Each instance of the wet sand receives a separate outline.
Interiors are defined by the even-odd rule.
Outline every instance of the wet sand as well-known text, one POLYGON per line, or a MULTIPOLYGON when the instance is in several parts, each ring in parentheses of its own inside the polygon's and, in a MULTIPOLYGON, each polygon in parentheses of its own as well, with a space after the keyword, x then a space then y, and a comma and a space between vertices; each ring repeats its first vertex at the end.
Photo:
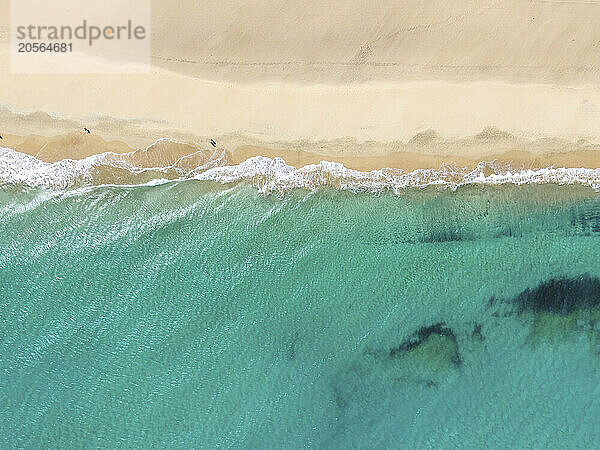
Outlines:
MULTIPOLYGON (((362 142, 352 139, 345 139, 326 141, 262 141, 254 137, 241 135, 230 135, 216 136, 217 148, 211 147, 209 136, 179 135, 180 140, 158 135, 158 130, 148 131, 147 136, 156 140, 145 142, 140 146, 130 145, 124 140, 106 140, 98 135, 75 130, 83 129, 81 124, 58 121, 72 131, 54 136, 4 134, 0 145, 33 156, 45 162, 54 162, 64 159, 80 159, 101 153, 132 154, 131 163, 138 167, 169 167, 192 155, 205 154, 205 158, 188 160, 189 169, 195 168, 189 164, 201 164, 216 151, 224 152, 225 164, 234 165, 258 155, 271 158, 280 157, 288 164, 297 168, 327 160, 341 163, 348 168, 363 171, 385 168, 401 169, 408 172, 418 169, 439 169, 443 164, 472 170, 481 161, 492 161, 511 169, 536 169, 550 167, 574 167, 595 168, 600 167, 600 150, 597 144, 583 140, 574 142, 563 139, 542 139, 532 140, 516 137, 496 129, 489 128, 474 136, 456 139, 444 139, 433 131, 418 135, 405 142, 362 142)), ((136 142, 135 136, 129 136, 129 142, 136 142)))

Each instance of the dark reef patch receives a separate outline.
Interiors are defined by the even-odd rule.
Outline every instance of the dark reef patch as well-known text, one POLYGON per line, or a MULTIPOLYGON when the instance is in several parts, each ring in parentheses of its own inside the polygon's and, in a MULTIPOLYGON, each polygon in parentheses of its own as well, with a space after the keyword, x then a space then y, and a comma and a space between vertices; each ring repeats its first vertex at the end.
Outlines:
MULTIPOLYGON (((414 329, 411 335, 402 333, 404 337, 397 346, 392 345, 380 346, 379 342, 373 347, 366 345, 354 354, 338 368, 331 378, 331 403, 340 418, 364 409, 365 406, 370 407, 376 402, 386 403, 388 399, 407 398, 429 398, 435 391, 458 381, 463 373, 464 362, 469 360, 469 353, 474 351, 467 346, 463 350, 458 343, 469 339, 470 329, 465 333, 458 334, 457 329, 453 329, 444 322, 440 322, 414 329), (467 359, 463 360, 463 351, 467 359)), ((473 350, 479 352, 480 348, 473 350)), ((398 333, 396 328, 393 333, 398 333)))
POLYGON ((578 310, 597 309, 600 305, 600 279, 586 275, 580 277, 551 279, 542 283, 535 288, 525 290, 515 297, 514 302, 520 312, 530 312, 535 314, 546 313, 551 313, 565 315, 570 314, 578 310))
POLYGON ((455 333, 442 322, 433 325, 422 327, 406 340, 397 347, 390 349, 390 357, 403 357, 412 356, 419 360, 427 360, 440 367, 445 365, 459 367, 462 365, 462 359, 460 355, 458 343, 455 333))

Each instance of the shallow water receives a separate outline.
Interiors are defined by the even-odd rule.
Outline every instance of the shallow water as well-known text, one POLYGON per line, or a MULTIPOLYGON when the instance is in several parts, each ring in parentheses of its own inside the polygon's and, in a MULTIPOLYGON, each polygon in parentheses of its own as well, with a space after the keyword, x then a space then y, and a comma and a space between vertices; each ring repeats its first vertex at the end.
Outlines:
POLYGON ((600 302, 597 279, 600 275, 600 195, 584 186, 464 186, 455 191, 407 190, 401 195, 357 193, 329 189, 295 190, 280 197, 263 195, 248 185, 225 186, 191 180, 155 186, 93 187, 69 192, 6 186, 0 190, 0 441, 6 447, 154 446, 313 447, 335 448, 362 447, 594 447, 600 442, 600 302))

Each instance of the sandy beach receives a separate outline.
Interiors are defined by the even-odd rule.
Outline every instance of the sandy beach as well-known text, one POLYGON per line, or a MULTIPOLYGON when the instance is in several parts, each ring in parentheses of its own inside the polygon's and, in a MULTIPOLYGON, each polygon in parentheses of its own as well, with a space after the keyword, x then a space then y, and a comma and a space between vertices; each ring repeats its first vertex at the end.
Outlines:
MULTIPOLYGON (((318 8, 303 8, 301 3, 260 0, 244 7, 208 2, 205 8, 170 8, 169 2, 152 1, 152 71, 148 74, 15 74, 7 64, 0 67, 0 116, 2 144, 47 161, 83 157, 106 151, 121 153, 148 147, 159 138, 169 138, 195 149, 210 149, 209 139, 214 138, 234 165, 254 155, 279 156, 295 167, 330 159, 359 170, 388 167, 405 169, 437 168, 444 162, 470 167, 482 160, 495 160, 519 167, 600 167, 600 88, 597 63, 598 39, 582 29, 600 16, 600 6, 594 2, 561 1, 547 2, 409 2, 400 6, 390 3, 373 8, 361 2, 321 4, 318 8), (83 127, 91 128, 92 135, 83 132, 83 127)), ((9 14, 0 18, 0 59, 9 61, 9 14)), ((173 146, 171 158, 164 148, 160 160, 166 163, 181 156, 182 147, 173 146)), ((8 11, 8 0, 1 0, 0 10, 8 11)))

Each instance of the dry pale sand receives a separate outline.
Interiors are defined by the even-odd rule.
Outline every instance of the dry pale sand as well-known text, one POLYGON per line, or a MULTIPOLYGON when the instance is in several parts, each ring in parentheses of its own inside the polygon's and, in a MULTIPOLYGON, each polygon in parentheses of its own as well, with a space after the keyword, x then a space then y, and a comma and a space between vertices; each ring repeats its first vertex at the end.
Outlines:
MULTIPOLYGON (((315 5, 294 1, 201 2, 156 0, 152 2, 152 72, 148 74, 70 75, 12 74, 8 63, 0 66, 0 132, 5 137, 1 143, 51 162, 64 157, 80 158, 102 151, 125 152, 149 146, 159 137, 169 137, 192 146, 163 148, 160 161, 169 161, 186 149, 207 148, 209 137, 216 138, 234 163, 253 155, 282 156, 289 164, 300 165, 328 159, 362 170, 386 166, 402 168, 438 167, 443 161, 469 166, 480 160, 496 159, 527 167, 548 166, 600 167, 600 76, 598 54, 600 50, 600 2, 590 0, 490 1, 322 1, 315 5), (93 136, 82 135, 82 126, 92 128, 93 136)), ((8 0, 0 0, 0 60, 10 62, 8 42, 8 0)))

